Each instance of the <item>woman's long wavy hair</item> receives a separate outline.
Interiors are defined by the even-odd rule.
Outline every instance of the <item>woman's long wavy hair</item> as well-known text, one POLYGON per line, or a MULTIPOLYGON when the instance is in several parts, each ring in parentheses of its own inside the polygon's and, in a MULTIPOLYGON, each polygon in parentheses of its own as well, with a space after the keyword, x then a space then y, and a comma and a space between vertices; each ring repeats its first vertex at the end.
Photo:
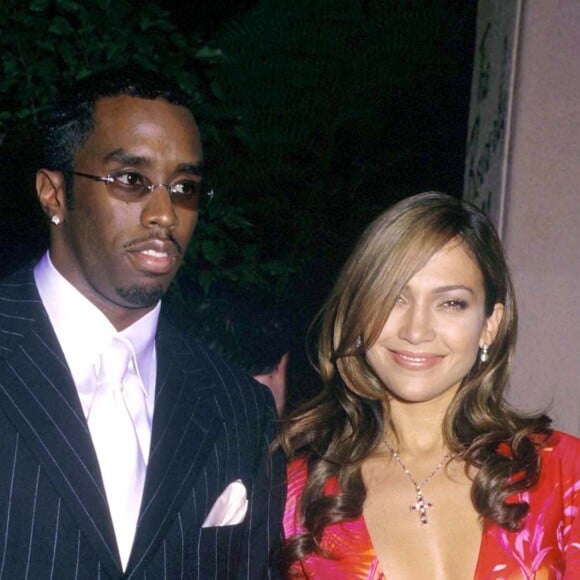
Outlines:
POLYGON ((381 443, 390 420, 386 389, 367 363, 365 353, 376 341, 400 293, 411 278, 424 267, 431 257, 452 240, 458 240, 478 265, 484 280, 486 317, 491 314, 496 303, 504 304, 504 312, 486 364, 476 360, 447 411, 443 426, 443 435, 450 450, 478 469, 472 485, 472 501, 480 516, 510 530, 515 530, 528 509, 528 504, 505 502, 509 495, 534 485, 539 475, 538 438, 529 435, 549 433, 550 419, 544 415, 526 416, 509 407, 504 398, 516 339, 517 313, 511 278, 500 241, 491 223, 480 210, 468 203, 442 193, 426 192, 403 200, 381 215, 366 229, 340 274, 323 311, 318 356, 318 368, 324 387, 320 395, 303 405, 286 420, 278 440, 290 458, 304 457, 308 467, 308 479, 300 502, 299 511, 304 533, 286 540, 282 553, 282 568, 288 571, 292 563, 314 552, 321 553, 320 542, 323 531, 327 525, 360 516, 366 492, 361 473, 361 464, 381 443), (337 495, 325 495, 324 483, 333 476, 337 476, 342 492, 337 495))

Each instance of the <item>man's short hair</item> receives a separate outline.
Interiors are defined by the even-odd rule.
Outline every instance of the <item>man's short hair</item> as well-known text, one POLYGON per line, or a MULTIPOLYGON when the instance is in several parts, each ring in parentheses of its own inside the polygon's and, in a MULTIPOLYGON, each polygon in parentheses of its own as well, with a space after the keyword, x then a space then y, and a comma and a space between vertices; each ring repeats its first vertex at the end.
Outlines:
POLYGON ((41 136, 43 142, 41 166, 47 169, 63 172, 67 179, 74 167, 74 156, 84 142, 87 136, 94 128, 95 103, 101 98, 125 95, 145 99, 162 99, 174 104, 190 108, 191 100, 174 82, 157 73, 146 71, 136 66, 129 66, 123 68, 101 72, 81 80, 64 92, 61 97, 47 112, 43 117, 40 124, 41 136))
POLYGON ((266 298, 250 297, 243 293, 228 296, 224 300, 216 299, 214 306, 204 313, 204 320, 222 319, 223 325, 205 325, 208 330, 204 337, 205 341, 215 350, 241 367, 252 376, 267 374, 275 371, 284 354, 290 352, 294 329, 292 324, 284 310, 266 298))

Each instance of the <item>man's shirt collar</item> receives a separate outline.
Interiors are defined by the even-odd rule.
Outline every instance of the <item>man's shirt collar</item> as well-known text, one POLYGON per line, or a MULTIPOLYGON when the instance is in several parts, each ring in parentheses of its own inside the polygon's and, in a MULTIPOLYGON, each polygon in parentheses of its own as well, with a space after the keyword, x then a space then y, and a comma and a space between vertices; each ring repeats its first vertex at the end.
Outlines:
MULTIPOLYGON (((99 354, 117 332, 115 328, 105 315, 59 273, 51 261, 47 251, 34 269, 34 278, 43 304, 48 314, 74 380, 86 415, 87 411, 86 404, 94 389, 94 366, 99 354)), ((155 336, 162 302, 158 302, 154 309, 147 313, 133 324, 119 333, 129 339, 135 349, 138 371, 147 391, 149 411, 152 413, 155 389, 156 367, 155 336)))

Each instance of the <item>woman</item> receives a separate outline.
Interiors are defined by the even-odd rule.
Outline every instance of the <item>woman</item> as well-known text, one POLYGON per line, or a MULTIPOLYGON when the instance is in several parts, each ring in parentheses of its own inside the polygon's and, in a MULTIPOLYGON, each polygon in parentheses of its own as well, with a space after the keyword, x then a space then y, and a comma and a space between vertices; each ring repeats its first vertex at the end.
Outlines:
POLYGON ((319 349, 319 370, 324 383, 323 393, 290 416, 279 437, 290 458, 283 569, 288 577, 341 579, 494 578, 580 578, 580 440, 550 430, 550 419, 544 415, 526 416, 509 407, 503 399, 516 338, 517 313, 510 276, 498 237, 486 217, 477 208, 441 193, 425 193, 406 199, 383 214, 366 230, 339 277, 324 311, 319 349))

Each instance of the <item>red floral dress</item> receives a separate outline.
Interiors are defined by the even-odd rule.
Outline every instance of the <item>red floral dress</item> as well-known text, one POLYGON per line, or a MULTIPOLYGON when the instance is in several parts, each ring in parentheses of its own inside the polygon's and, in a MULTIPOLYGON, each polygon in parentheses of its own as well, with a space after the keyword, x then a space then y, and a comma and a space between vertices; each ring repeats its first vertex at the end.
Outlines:
MULTIPOLYGON (((525 501, 531 506, 520 532, 510 532, 492 523, 485 523, 474 580, 513 580, 528 579, 541 580, 580 580, 580 439, 555 431, 543 447, 541 456, 542 466, 539 481, 532 489, 514 496, 514 500, 525 501)), ((355 520, 328 526, 323 533, 322 546, 333 558, 312 555, 292 567, 298 578, 342 580, 386 580, 376 556, 362 515, 355 520)), ((285 536, 290 537, 301 532, 297 510, 298 502, 306 481, 306 464, 300 459, 290 463, 288 471, 288 494, 284 519, 285 536)), ((324 489, 330 495, 339 491, 336 480, 330 480, 324 489)))

